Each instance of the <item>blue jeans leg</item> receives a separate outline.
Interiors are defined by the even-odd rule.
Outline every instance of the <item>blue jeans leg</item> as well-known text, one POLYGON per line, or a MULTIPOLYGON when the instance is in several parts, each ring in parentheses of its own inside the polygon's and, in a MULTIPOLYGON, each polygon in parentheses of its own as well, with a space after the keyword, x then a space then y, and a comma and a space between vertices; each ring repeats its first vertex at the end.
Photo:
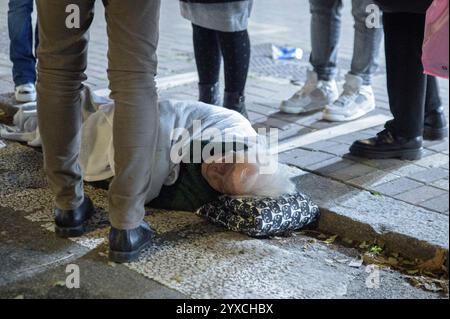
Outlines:
POLYGON ((341 27, 341 13, 343 5, 341 0, 310 0, 311 18, 311 31, 312 51, 310 61, 316 73, 318 73, 319 79, 327 81, 332 79, 336 76, 337 68, 338 46, 340 37, 341 27))
POLYGON ((33 40, 33 28, 31 15, 33 11, 33 0, 9 0, 8 23, 10 42, 10 58, 13 64, 13 79, 16 86, 28 83, 36 83, 36 58, 34 53, 33 40))
POLYGON ((369 5, 374 5, 374 0, 353 0, 352 6, 353 4, 352 12, 354 17, 355 23, 354 51, 350 73, 354 75, 359 76, 363 79, 365 85, 370 85, 372 81, 372 77, 378 67, 378 60, 383 37, 383 28, 371 28, 367 26, 366 21, 370 13, 366 11, 369 5))

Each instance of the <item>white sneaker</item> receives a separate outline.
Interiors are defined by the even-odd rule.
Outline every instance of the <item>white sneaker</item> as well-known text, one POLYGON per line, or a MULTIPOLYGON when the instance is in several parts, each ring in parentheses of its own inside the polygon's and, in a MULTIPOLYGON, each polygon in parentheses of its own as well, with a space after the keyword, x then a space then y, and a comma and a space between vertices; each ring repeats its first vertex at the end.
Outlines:
POLYGON ((15 98, 17 102, 27 103, 28 102, 35 102, 37 97, 35 85, 31 83, 27 83, 29 84, 20 85, 15 88, 15 98))
POLYGON ((308 71, 307 76, 307 81, 302 89, 296 93, 288 100, 286 100, 281 103, 280 110, 286 113, 297 114, 320 110, 324 109, 328 105, 333 102, 338 98, 339 94, 336 82, 334 80, 328 81, 319 81, 317 73, 313 71, 308 71))
POLYGON ((374 110, 375 108, 375 99, 373 90, 370 85, 363 85, 363 78, 354 75, 348 74, 346 76, 346 82, 344 85, 344 91, 338 99, 332 104, 326 107, 323 113, 323 119, 329 121, 341 122, 354 120, 359 118, 374 110))

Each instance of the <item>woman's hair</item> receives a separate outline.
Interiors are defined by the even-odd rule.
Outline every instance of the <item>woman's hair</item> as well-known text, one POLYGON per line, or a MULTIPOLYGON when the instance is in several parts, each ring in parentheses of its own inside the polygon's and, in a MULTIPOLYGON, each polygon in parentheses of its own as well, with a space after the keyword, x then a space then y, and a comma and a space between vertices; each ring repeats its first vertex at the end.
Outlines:
MULTIPOLYGON (((292 194, 296 192, 296 186, 292 178, 296 176, 296 173, 287 165, 279 163, 278 158, 272 155, 265 155, 263 165, 260 163, 257 164, 258 168, 257 173, 254 172, 248 176, 242 177, 242 184, 245 195, 254 196, 259 196, 276 197, 287 194, 292 194), (270 169, 266 168, 270 167, 270 169)), ((238 152, 236 156, 242 160, 247 155, 238 152)))
POLYGON ((276 197, 287 194, 292 194, 296 192, 296 186, 292 179, 295 175, 289 169, 287 165, 279 163, 276 172, 272 174, 261 174, 255 175, 243 181, 243 188, 247 195, 261 196, 276 197))

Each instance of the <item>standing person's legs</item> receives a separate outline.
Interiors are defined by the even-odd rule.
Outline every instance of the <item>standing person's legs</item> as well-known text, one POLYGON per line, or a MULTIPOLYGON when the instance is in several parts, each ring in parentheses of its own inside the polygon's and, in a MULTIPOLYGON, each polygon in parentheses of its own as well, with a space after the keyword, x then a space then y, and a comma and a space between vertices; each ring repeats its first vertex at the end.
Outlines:
POLYGON ((80 145, 81 111, 81 92, 83 88, 82 82, 86 79, 85 71, 87 66, 88 30, 93 18, 94 0, 37 0, 37 6, 40 35, 39 60, 38 64, 39 76, 37 83, 38 99, 38 110, 39 126, 43 144, 45 170, 49 181, 49 185, 55 196, 56 207, 61 210, 73 210, 79 207, 84 202, 82 173, 78 161, 80 145), (80 9, 80 28, 66 28, 66 9, 67 5, 77 5, 80 9))
POLYGON ((36 59, 34 54, 32 17, 33 7, 33 0, 9 0, 8 23, 10 42, 10 58, 13 64, 13 79, 16 86, 36 82, 36 59))
POLYGON ((422 135, 424 118, 427 84, 427 77, 423 72, 423 66, 421 61, 423 40, 424 36, 425 14, 399 13, 385 13, 384 18, 386 57, 388 94, 391 111, 394 116, 393 120, 387 124, 387 127, 394 135, 406 138, 415 138, 422 135))
POLYGON ((377 137, 365 140, 356 141, 349 150, 354 156, 373 158, 398 158, 412 160, 420 158, 422 153, 423 129, 427 82, 427 76, 423 74, 423 67, 421 61, 425 19, 425 14, 399 13, 384 13, 383 20, 384 24, 387 74, 387 86, 390 106, 394 119, 386 124, 386 130, 378 134, 377 137))
POLYGON ((342 0, 310 0, 311 20, 311 34, 312 50, 310 58, 310 62, 314 70, 307 72, 307 77, 305 85, 289 99, 282 101, 280 108, 282 112, 296 114, 322 110, 328 105, 336 100, 339 96, 337 85, 334 79, 336 74, 338 49, 341 27, 341 22, 342 0))
POLYGON ((363 78, 363 85, 372 85, 372 77, 378 67, 378 58, 379 58, 383 35, 383 29, 374 27, 370 28, 367 24, 368 13, 367 8, 375 3, 373 0, 352 0, 352 12, 355 22, 354 50, 350 74, 363 78))
POLYGON ((338 48, 341 30, 341 13, 343 5, 341 0, 310 0, 311 18, 311 35, 312 49, 310 61, 315 71, 318 75, 319 80, 328 81, 332 80, 336 75, 338 48))
POLYGON ((224 103, 224 107, 239 112, 248 118, 245 103, 245 88, 250 64, 251 50, 251 44, 247 30, 236 32, 219 32, 218 35, 221 49, 224 60, 225 86, 224 103))
POLYGON ((371 86, 372 81, 372 77, 378 66, 377 62, 381 45, 383 31, 381 27, 371 27, 367 22, 369 15, 368 9, 370 5, 374 5, 373 0, 352 0, 352 13, 355 21, 354 28, 355 32, 353 57, 350 71, 346 76, 346 80, 344 85, 344 89, 340 97, 333 103, 327 106, 323 114, 323 119, 331 121, 348 121, 357 119, 367 114, 375 109, 375 98, 373 90, 371 86))
POLYGON ((9 0, 8 23, 10 43, 10 59, 13 64, 13 80, 16 88, 15 93, 16 99, 20 102, 28 102, 36 100, 35 84, 36 80, 36 60, 34 52, 33 39, 33 27, 32 22, 33 0, 9 0))
POLYGON ((132 1, 114 0, 105 1, 109 43, 109 62, 108 75, 110 82, 111 96, 115 103, 115 113, 113 127, 113 135, 115 154, 115 177, 110 187, 110 218, 113 228, 121 230, 131 230, 139 227, 142 222, 145 213, 144 206, 148 190, 152 182, 152 164, 158 159, 155 157, 160 117, 159 119, 158 99, 155 80, 157 69, 157 57, 156 53, 159 34, 159 22, 160 0, 136 0, 132 1))
POLYGON ((199 101, 210 104, 218 105, 220 103, 219 90, 219 79, 222 55, 221 55, 218 38, 217 31, 201 27, 197 25, 193 24, 193 40, 195 56, 199 79, 199 101))

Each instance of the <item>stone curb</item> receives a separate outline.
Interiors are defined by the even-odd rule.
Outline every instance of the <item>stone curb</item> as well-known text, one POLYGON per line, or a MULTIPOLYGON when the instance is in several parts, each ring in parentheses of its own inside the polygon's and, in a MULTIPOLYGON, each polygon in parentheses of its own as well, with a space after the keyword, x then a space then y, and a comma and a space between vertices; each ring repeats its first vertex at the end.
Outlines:
POLYGON ((386 197, 373 195, 369 192, 323 177, 313 174, 305 173, 298 177, 299 190, 308 194, 316 201, 321 209, 322 214, 318 224, 318 230, 325 233, 336 235, 343 238, 359 242, 372 242, 376 241, 384 243, 386 252, 396 252, 411 260, 417 259, 427 261, 445 253, 448 265, 449 244, 448 230, 449 220, 448 216, 427 210, 386 197))

